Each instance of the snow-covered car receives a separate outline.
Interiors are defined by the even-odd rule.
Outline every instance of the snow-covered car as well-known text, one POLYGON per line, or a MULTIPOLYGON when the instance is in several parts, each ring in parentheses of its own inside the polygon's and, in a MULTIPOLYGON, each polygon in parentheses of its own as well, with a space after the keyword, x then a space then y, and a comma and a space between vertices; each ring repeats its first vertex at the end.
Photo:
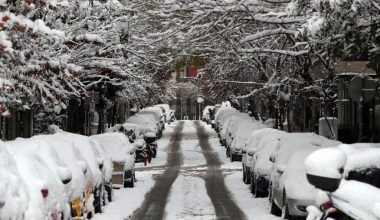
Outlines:
POLYGON ((71 183, 72 177, 72 173, 65 162, 59 157, 57 153, 46 141, 38 139, 36 135, 34 138, 27 139, 19 138, 15 139, 18 141, 24 141, 26 145, 24 145, 22 150, 32 152, 30 153, 36 152, 40 155, 43 160, 56 175, 58 182, 62 182, 65 192, 70 192, 72 187, 71 183))
POLYGON ((215 129, 218 134, 221 130, 223 126, 223 123, 226 122, 226 121, 231 113, 239 113, 237 112, 239 111, 232 107, 221 107, 217 113, 216 112, 215 119, 215 129))
POLYGON ((140 125, 131 123, 124 123, 122 124, 116 124, 115 126, 111 127, 107 130, 108 133, 115 132, 123 133, 126 137, 127 136, 130 142, 131 143, 132 143, 137 139, 142 139, 143 137, 142 127, 140 125))
POLYGON ((235 125, 241 121, 248 120, 252 120, 248 115, 238 112, 233 112, 228 114, 227 114, 224 121, 220 124, 222 125, 219 134, 220 142, 222 146, 227 146, 227 137, 231 137, 233 132, 231 130, 237 126, 235 125))
POLYGON ((80 152, 71 142, 64 139, 60 137, 59 132, 58 134, 48 135, 43 135, 33 136, 32 138, 41 140, 46 142, 49 146, 55 150, 61 159, 65 162, 72 173, 71 188, 68 194, 71 205, 71 211, 73 219, 79 219, 84 216, 89 217, 93 215, 93 184, 92 175, 88 167, 86 160, 81 156, 80 152))
POLYGON ((114 188, 127 187, 134 187, 135 177, 135 150, 132 144, 129 143, 128 139, 123 135, 119 133, 105 133, 91 136, 91 138, 97 140, 102 144, 103 148, 111 157, 113 164, 112 183, 114 188))
POLYGON ((126 123, 130 123, 140 125, 142 134, 143 135, 146 133, 151 132, 155 133, 158 138, 159 134, 158 123, 156 120, 155 116, 154 116, 150 114, 138 114, 128 118, 126 121, 126 123))
POLYGON ((34 141, 17 140, 6 142, 7 149, 13 157, 16 165, 21 177, 22 181, 26 184, 30 200, 29 201, 28 208, 25 213, 25 219, 50 219, 54 220, 63 219, 70 219, 70 211, 69 202, 64 189, 62 182, 58 180, 57 173, 56 175, 38 152, 31 152, 24 149, 34 141))
POLYGON ((160 133, 160 137, 161 137, 161 133, 165 128, 165 118, 162 109, 159 107, 148 107, 143 109, 139 112, 137 113, 140 115, 152 115, 154 116, 154 120, 158 123, 158 129, 160 133))
POLYGON ((19 220, 23 219, 29 204, 29 194, 27 189, 27 185, 23 181, 17 168, 14 158, 10 154, 6 148, 4 142, 0 142, 0 206, 0 219, 19 220))
POLYGON ((250 188, 251 192, 257 197, 264 197, 268 195, 269 178, 272 164, 269 160, 270 155, 276 151, 278 142, 280 138, 286 133, 279 130, 268 128, 253 131, 250 139, 246 142, 246 146, 243 149, 243 157, 242 161, 243 167, 243 171, 246 175, 243 179, 245 183, 250 184, 250 188))
POLYGON ((328 148, 316 151, 305 160, 307 178, 309 182, 317 188, 325 192, 321 191, 317 203, 320 208, 313 206, 308 207, 308 219, 312 220, 339 219, 363 219, 374 220, 380 218, 380 163, 377 162, 380 157, 380 148, 379 144, 358 143, 349 145, 343 144, 335 148, 328 148))
POLYGON ((101 207, 103 203, 104 193, 105 195, 104 188, 104 182, 105 184, 103 169, 104 163, 103 159, 100 154, 100 153, 96 147, 94 142, 88 137, 82 135, 69 133, 57 133, 59 137, 69 141, 78 149, 81 155, 86 161, 88 165, 90 171, 92 175, 93 185, 93 204, 95 213, 101 213, 101 207))
POLYGON ((170 106, 167 104, 158 104, 154 106, 156 107, 160 107, 163 111, 165 119, 165 122, 169 124, 171 121, 170 106))
MULTIPOLYGON (((326 147, 336 146, 340 144, 340 142, 328 139, 322 136, 317 135, 314 133, 286 133, 281 139, 278 144, 278 148, 275 153, 270 156, 270 160, 273 164, 271 169, 270 182, 269 197, 271 204, 271 214, 278 215, 282 215, 282 210, 286 208, 286 189, 284 189, 285 182, 289 184, 286 186, 290 188, 295 186, 290 185, 291 181, 290 181, 285 177, 283 175, 292 156, 296 151, 303 150, 312 149, 326 147)), ((309 202, 304 200, 304 205, 299 201, 296 202, 298 208, 293 209, 293 205, 288 204, 290 217, 295 216, 306 216, 306 206, 311 204, 309 202)), ((298 165, 301 167, 303 165, 298 165)), ((299 191, 302 193, 302 190, 299 191)))
POLYGON ((202 120, 208 124, 209 124, 212 122, 210 121, 214 119, 214 110, 215 106, 211 106, 209 105, 205 107, 202 113, 202 120))
POLYGON ((227 148, 226 151, 229 156, 231 160, 231 162, 236 161, 241 161, 242 159, 242 150, 245 145, 246 141, 250 138, 251 133, 255 130, 257 130, 265 128, 265 125, 262 124, 258 122, 254 122, 252 118, 247 120, 239 120, 239 123, 236 123, 236 126, 233 127, 232 130, 231 138, 226 140, 227 144, 227 148))

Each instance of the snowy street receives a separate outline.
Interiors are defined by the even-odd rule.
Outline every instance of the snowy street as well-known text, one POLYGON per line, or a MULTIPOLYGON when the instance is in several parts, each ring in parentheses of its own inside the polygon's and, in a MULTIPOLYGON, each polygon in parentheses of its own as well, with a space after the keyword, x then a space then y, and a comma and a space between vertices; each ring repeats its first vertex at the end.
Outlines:
POLYGON ((254 198, 248 192, 248 186, 241 181, 241 162, 230 162, 225 155, 225 149, 219 144, 216 134, 209 125, 196 121, 179 121, 170 125, 163 137, 159 142, 158 158, 146 167, 139 165, 136 172, 137 181, 134 188, 114 190, 115 200, 106 206, 104 213, 95 215, 95 220, 110 219, 166 219, 170 220, 179 219, 232 219, 236 220, 243 219, 280 219, 269 213, 269 204, 267 199, 254 198), (161 158, 168 159, 164 165, 161 158))

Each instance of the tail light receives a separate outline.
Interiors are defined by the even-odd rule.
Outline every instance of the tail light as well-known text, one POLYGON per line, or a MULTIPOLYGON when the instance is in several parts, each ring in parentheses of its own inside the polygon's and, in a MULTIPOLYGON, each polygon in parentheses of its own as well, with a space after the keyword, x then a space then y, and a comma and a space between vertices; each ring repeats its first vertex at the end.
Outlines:
POLYGON ((41 193, 43 197, 44 198, 48 197, 49 192, 48 189, 43 189, 42 188, 41 193))
POLYGON ((332 201, 328 201, 324 202, 324 203, 320 205, 320 210, 324 211, 329 209, 329 208, 333 207, 333 205, 332 201))

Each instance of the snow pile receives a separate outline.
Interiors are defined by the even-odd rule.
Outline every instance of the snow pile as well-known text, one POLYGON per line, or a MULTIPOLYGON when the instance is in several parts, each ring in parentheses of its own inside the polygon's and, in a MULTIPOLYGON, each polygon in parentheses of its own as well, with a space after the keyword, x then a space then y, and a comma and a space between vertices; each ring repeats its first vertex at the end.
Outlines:
POLYGON ((319 176, 328 177, 338 179, 340 179, 342 175, 341 171, 342 171, 345 165, 347 160, 347 156, 340 150, 336 148, 324 148, 326 149, 321 149, 313 153, 306 158, 305 163, 306 169, 308 174, 319 176))
POLYGON ((9 220, 18 219, 22 219, 25 212, 28 207, 29 203, 29 196, 26 185, 21 178, 18 170, 14 160, 5 147, 4 143, 0 141, 0 206, 0 219, 11 219, 9 220))

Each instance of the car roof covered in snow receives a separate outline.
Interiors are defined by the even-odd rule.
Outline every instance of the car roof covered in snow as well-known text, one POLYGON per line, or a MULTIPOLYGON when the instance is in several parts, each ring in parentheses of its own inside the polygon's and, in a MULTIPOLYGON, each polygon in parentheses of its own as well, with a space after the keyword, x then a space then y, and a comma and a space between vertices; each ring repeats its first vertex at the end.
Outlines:
POLYGON ((128 159, 127 155, 129 155, 135 151, 134 147, 125 136, 119 133, 103 133, 105 134, 100 134, 91 136, 91 139, 92 138, 98 141, 102 144, 104 149, 111 157, 113 161, 118 162, 123 162, 127 159, 128 159))
POLYGON ((278 144, 278 149, 276 155, 276 163, 278 162, 282 164, 286 163, 293 152, 303 149, 307 147, 319 146, 330 147, 334 147, 342 143, 341 142, 328 139, 322 136, 318 135, 314 133, 287 133, 283 135, 278 144))
POLYGON ((64 139, 59 134, 45 135, 41 135, 33 136, 32 138, 43 140, 49 143, 50 146, 55 149, 55 150, 59 156, 66 164, 71 171, 72 172, 71 189, 72 190, 71 195, 72 198, 76 198, 82 195, 84 191, 87 184, 87 180, 89 177, 92 178, 91 173, 88 169, 87 161, 82 157, 80 151, 74 146, 72 142, 64 139))
POLYGON ((100 168, 99 170, 99 165, 104 163, 103 159, 100 157, 100 153, 94 144, 94 143, 89 137, 77 134, 67 133, 56 133, 55 135, 59 136, 59 137, 72 142, 77 148, 80 152, 82 156, 86 161, 91 171, 93 179, 95 186, 99 186, 102 182, 102 174, 100 168))

